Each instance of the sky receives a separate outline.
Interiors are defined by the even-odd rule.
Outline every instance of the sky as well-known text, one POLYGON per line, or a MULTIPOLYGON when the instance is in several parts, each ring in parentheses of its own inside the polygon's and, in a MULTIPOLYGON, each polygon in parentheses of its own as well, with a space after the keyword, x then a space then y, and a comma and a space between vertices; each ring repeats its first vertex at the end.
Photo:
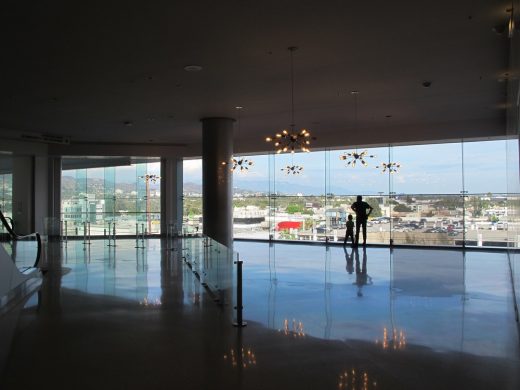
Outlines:
MULTIPOLYGON (((424 194, 459 194, 463 187, 470 193, 507 193, 506 146, 507 140, 491 141, 436 144, 392 147, 390 151, 388 147, 368 149, 368 153, 377 157, 366 159, 368 166, 364 167, 358 164, 355 168, 346 167, 340 156, 351 149, 338 151, 254 156, 248 156, 254 163, 247 173, 233 173, 233 186, 239 189, 268 192, 274 188, 281 193, 292 194, 301 193, 305 195, 331 193, 338 195, 372 194, 393 192, 397 193, 424 194), (376 168, 381 162, 400 162, 401 167, 398 173, 390 175, 376 168), (304 169, 300 175, 286 175, 281 169, 288 165, 301 165, 304 169), (269 180, 273 175, 276 180, 269 180)), ((202 184, 202 162, 198 160, 184 160, 184 182, 202 184)), ((513 151, 518 156, 516 142, 513 151)))

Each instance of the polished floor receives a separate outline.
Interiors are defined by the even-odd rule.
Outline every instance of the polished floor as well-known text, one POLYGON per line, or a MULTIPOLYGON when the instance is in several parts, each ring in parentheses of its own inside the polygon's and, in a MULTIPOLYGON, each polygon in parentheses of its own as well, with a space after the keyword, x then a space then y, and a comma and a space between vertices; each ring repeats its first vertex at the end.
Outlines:
POLYGON ((44 263, 47 270, 40 290, 17 308, 0 318, 0 343, 6 353, 0 355, 0 389, 25 389, 36 385, 57 389, 171 389, 520 389, 520 364, 519 341, 508 260, 504 253, 433 250, 371 248, 354 250, 326 246, 237 242, 234 247, 244 262, 244 316, 249 325, 242 329, 233 328, 233 305, 217 306, 190 269, 181 259, 185 252, 168 250, 159 240, 147 240, 145 249, 135 249, 133 240, 119 240, 116 247, 108 247, 104 241, 93 241, 85 250, 81 242, 70 241, 66 247, 57 243, 48 246, 44 263))

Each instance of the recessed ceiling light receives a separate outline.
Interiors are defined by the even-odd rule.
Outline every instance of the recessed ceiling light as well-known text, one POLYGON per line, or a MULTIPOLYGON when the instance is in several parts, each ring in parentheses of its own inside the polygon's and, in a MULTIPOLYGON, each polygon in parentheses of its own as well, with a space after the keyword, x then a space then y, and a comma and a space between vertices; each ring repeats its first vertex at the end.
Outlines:
POLYGON ((127 121, 123 122, 124 125, 128 127, 132 126, 133 124, 134 123, 130 121, 127 121))
POLYGON ((389 118, 393 117, 391 116, 393 115, 387 115, 384 117, 389 118))
POLYGON ((432 81, 424 81, 422 84, 422 86, 426 88, 430 87, 432 83, 430 82, 432 81))
POLYGON ((188 65, 184 67, 184 70, 188 72, 197 72, 202 70, 203 69, 202 66, 196 65, 188 65))
POLYGON ((355 90, 354 90, 350 92, 352 93, 350 94, 354 95, 359 94, 359 91, 355 90))
POLYGON ((243 109, 243 106, 236 106, 235 109, 239 110, 243 109))

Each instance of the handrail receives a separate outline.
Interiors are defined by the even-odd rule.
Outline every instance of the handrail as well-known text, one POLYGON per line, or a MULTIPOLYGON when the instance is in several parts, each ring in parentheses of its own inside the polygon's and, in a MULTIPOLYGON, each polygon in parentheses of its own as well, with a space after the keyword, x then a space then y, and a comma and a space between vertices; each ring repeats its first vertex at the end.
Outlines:
POLYGON ((41 255, 41 249, 42 245, 41 238, 40 234, 38 232, 32 233, 28 235, 18 235, 14 230, 9 224, 6 217, 5 217, 0 209, 0 220, 3 226, 4 226, 8 233, 14 241, 18 241, 30 238, 35 238, 37 242, 37 250, 36 259, 34 263, 33 267, 37 267, 39 263, 41 255))

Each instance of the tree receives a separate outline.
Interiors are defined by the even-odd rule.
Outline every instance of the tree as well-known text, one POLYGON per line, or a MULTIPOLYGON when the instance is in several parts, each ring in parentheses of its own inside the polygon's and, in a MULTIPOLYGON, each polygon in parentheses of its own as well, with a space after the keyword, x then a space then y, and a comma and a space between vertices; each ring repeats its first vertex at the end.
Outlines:
POLYGON ((413 209, 403 204, 399 204, 395 206, 393 210, 396 212, 409 212, 413 209))
POLYGON ((371 217, 377 218, 382 216, 382 212, 377 198, 371 198, 367 200, 367 202, 373 209, 371 213, 371 217))
POLYGON ((302 213, 304 210, 303 206, 298 204, 288 204, 286 208, 286 212, 289 214, 302 213))

